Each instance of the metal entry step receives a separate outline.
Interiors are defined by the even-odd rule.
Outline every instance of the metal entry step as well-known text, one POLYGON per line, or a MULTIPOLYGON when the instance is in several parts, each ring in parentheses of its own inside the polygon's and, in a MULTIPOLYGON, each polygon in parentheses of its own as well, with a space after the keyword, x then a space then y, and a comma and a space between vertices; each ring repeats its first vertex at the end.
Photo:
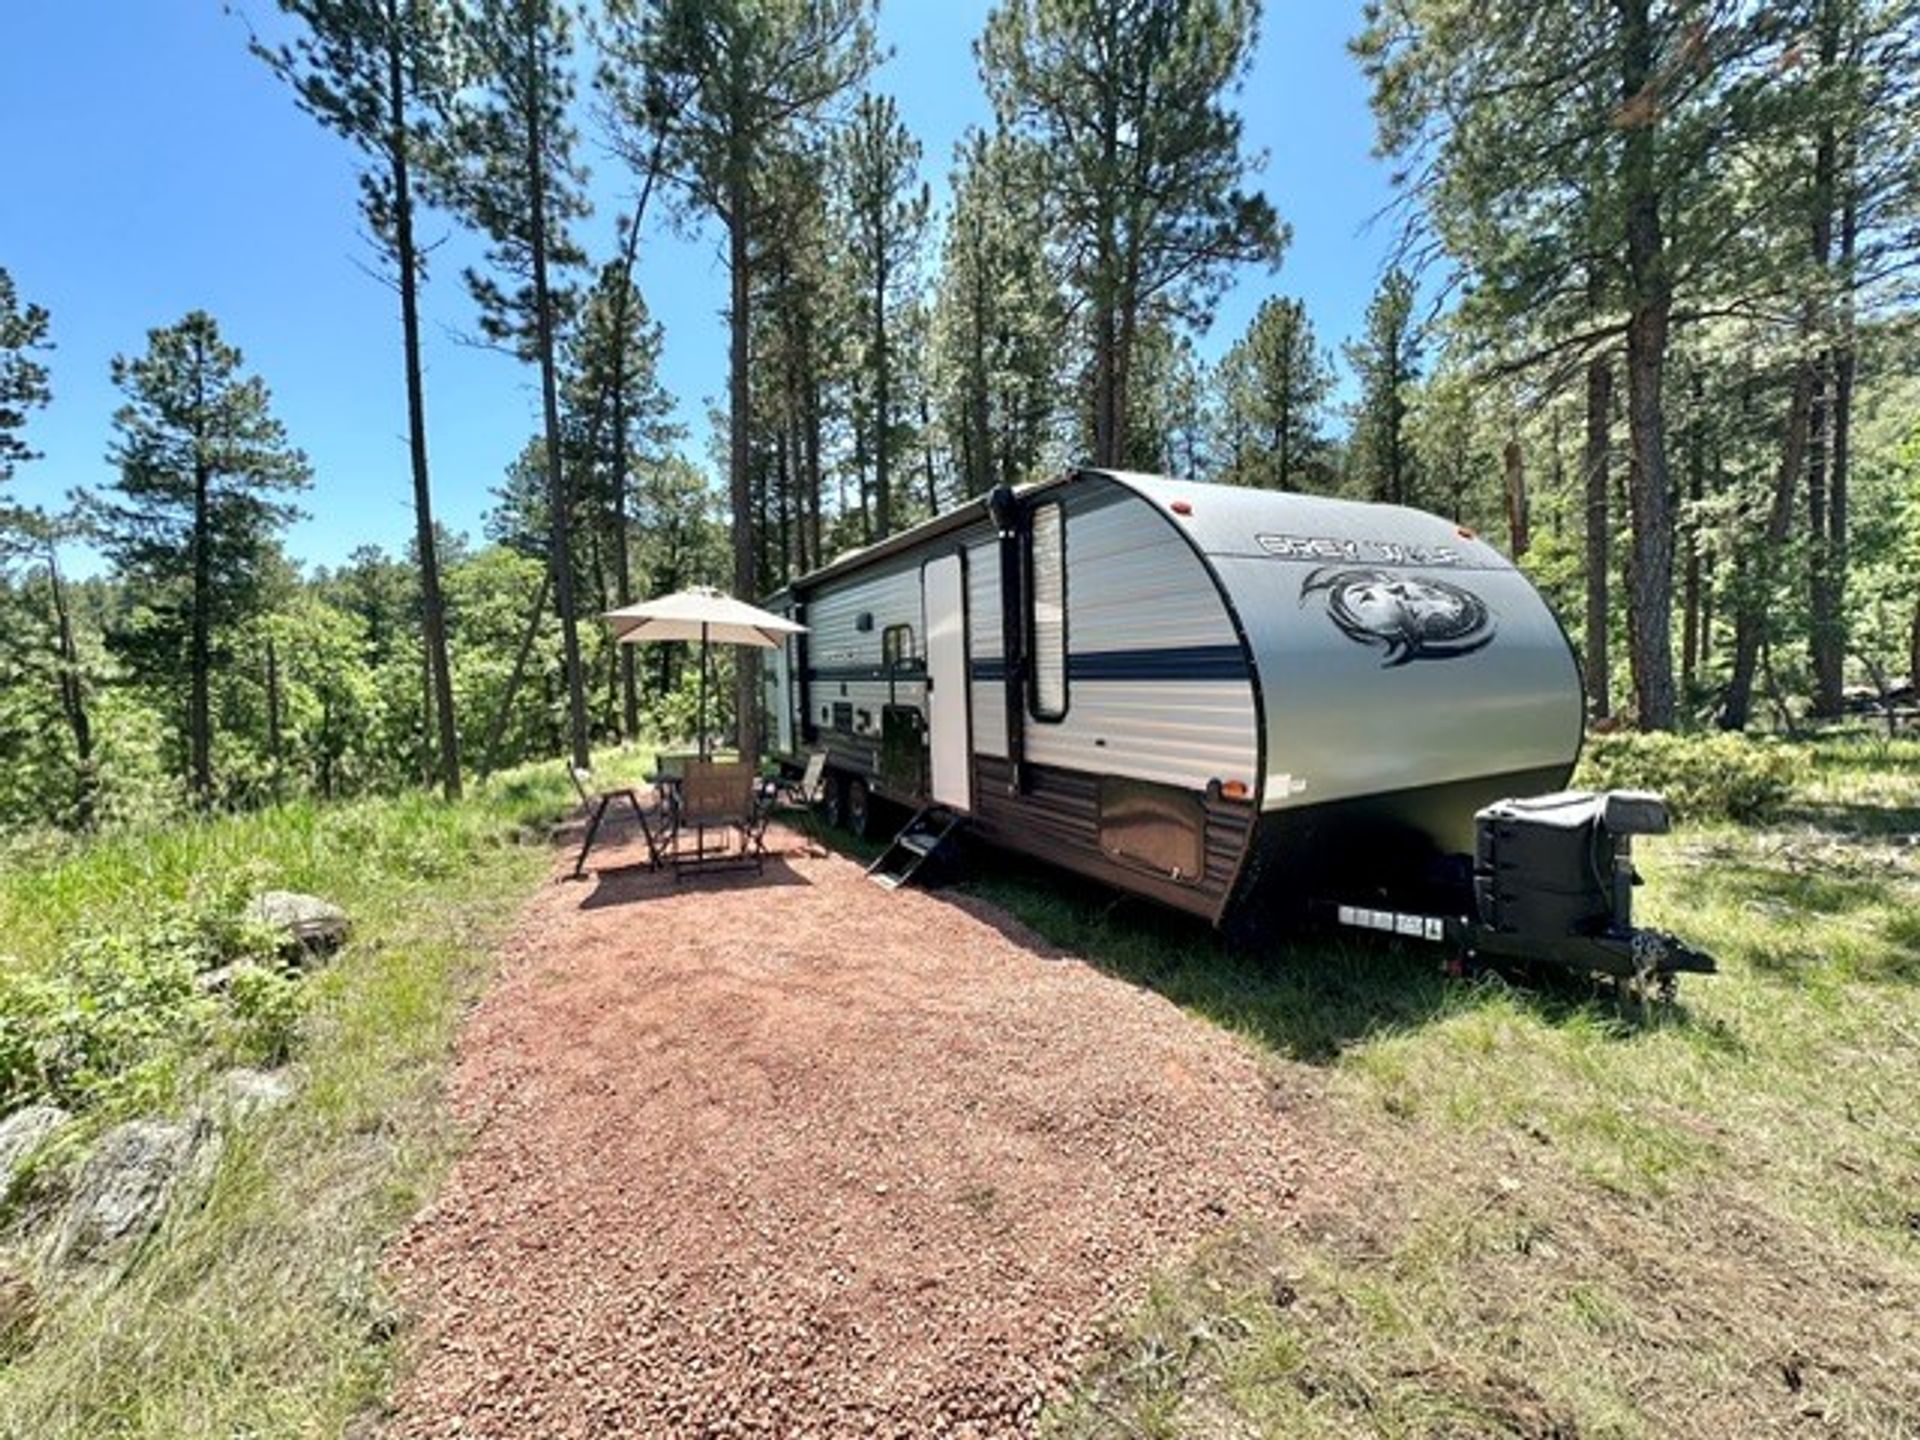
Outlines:
POLYGON ((867 876, 885 889, 896 889, 912 880, 922 867, 948 844, 950 838, 964 821, 964 816, 943 806, 934 805, 921 808, 894 838, 888 847, 867 869, 867 876))

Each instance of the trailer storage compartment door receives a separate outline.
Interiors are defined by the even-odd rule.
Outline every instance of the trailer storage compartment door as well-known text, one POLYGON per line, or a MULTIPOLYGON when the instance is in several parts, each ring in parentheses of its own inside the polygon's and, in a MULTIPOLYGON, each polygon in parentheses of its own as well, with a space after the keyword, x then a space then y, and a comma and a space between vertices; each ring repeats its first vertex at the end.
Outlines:
POLYGON ((964 569, 962 556, 956 553, 929 560, 921 571, 926 645, 931 799, 961 811, 971 810, 971 755, 964 569))

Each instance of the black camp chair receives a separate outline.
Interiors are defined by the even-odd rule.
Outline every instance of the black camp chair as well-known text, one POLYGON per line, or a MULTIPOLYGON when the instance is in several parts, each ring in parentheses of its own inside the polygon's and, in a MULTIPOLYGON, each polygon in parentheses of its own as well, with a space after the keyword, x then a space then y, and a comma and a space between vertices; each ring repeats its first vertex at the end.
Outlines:
POLYGON ((796 778, 783 778, 769 782, 764 792, 760 818, 755 837, 756 844, 761 844, 767 824, 775 818, 792 820, 801 832, 809 854, 825 854, 826 848, 820 829, 820 812, 827 796, 826 751, 817 751, 810 754, 803 774, 796 778))
POLYGON ((648 808, 644 806, 632 788, 618 788, 597 792, 593 787, 592 770, 582 767, 570 767, 570 776, 590 817, 581 849, 576 860, 574 879, 583 876, 586 861, 610 806, 616 801, 624 800, 632 809, 647 847, 649 869, 658 869, 661 862, 659 843, 648 808))

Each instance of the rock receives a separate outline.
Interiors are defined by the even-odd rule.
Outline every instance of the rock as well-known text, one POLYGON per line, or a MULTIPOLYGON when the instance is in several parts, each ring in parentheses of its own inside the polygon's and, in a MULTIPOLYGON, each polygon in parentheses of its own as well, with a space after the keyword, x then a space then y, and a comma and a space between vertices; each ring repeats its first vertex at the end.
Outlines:
POLYGON ((82 1166, 54 1251, 55 1261, 85 1261, 143 1237, 155 1224, 177 1184, 203 1150, 211 1132, 206 1124, 143 1120, 123 1123, 104 1133, 82 1166))
POLYGON ((221 1074, 213 1085, 212 1108, 217 1117, 242 1120, 280 1108, 292 1098, 295 1088, 293 1081, 283 1073, 236 1067, 221 1074))
POLYGON ((0 1121, 0 1199, 9 1194, 23 1165, 55 1131, 69 1119, 68 1112, 51 1104, 34 1104, 15 1111, 0 1121))
POLYGON ((307 959, 325 958, 345 944, 350 930, 350 919, 342 909, 318 897, 287 891, 268 891, 255 896, 247 905, 244 914, 250 920, 281 932, 286 938, 286 947, 307 959))
POLYGON ((11 1356, 24 1349, 30 1338, 40 1310, 38 1292, 27 1272, 12 1262, 0 1260, 0 1359, 11 1356))
POLYGON ((242 967, 239 962, 222 965, 210 970, 203 971, 194 977, 194 983, 201 993, 211 995, 223 994, 230 989, 234 975, 242 967))

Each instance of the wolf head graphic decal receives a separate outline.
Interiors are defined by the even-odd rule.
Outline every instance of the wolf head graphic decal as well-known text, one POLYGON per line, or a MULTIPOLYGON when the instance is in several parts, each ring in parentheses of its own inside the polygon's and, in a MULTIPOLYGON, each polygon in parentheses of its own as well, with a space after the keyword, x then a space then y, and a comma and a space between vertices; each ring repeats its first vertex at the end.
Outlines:
POLYGON ((1324 567, 1310 574, 1301 588, 1301 604, 1316 595, 1324 596, 1328 617, 1350 640, 1384 650, 1383 667, 1396 667, 1418 660, 1445 660, 1472 653, 1489 644, 1496 631, 1487 605, 1477 596, 1454 582, 1378 568, 1324 567))

